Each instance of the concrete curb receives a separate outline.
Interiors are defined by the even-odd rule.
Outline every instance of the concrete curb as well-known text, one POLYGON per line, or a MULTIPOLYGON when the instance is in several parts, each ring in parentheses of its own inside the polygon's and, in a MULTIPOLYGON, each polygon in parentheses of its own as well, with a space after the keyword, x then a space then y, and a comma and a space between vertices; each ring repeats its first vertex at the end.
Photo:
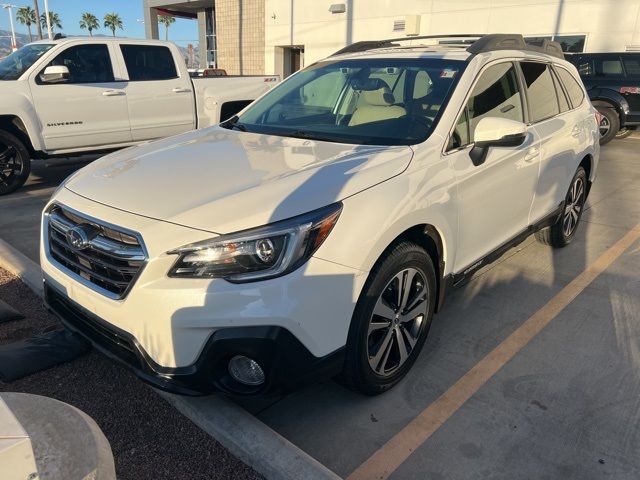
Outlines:
POLYGON ((7 270, 18 277, 33 291, 41 298, 44 294, 42 276, 40 268, 37 264, 2 239, 0 239, 0 265, 7 270))
MULTIPOLYGON (((214 438, 235 455, 269 480, 339 480, 340 477, 236 404, 220 395, 215 395, 204 397, 184 397, 156 390, 158 394, 201 429, 214 438)), ((0 266, 17 276, 39 296, 43 297, 43 287, 40 267, 34 262, 6 242, 0 239, 0 266)))

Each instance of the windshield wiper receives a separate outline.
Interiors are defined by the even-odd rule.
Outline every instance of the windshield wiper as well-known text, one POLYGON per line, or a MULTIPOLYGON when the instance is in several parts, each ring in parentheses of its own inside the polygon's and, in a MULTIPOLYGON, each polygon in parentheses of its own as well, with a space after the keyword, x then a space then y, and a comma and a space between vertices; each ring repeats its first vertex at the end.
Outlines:
POLYGON ((315 133, 303 130, 295 130, 297 131, 289 132, 282 135, 295 138, 307 139, 312 140, 332 142, 338 142, 337 138, 333 138, 326 136, 319 135, 315 133))
POLYGON ((220 124, 221 127, 228 129, 233 129, 235 128, 241 131, 245 132, 247 131, 246 126, 241 123, 238 122, 239 118, 238 115, 234 115, 234 116, 225 121, 221 123, 220 124))

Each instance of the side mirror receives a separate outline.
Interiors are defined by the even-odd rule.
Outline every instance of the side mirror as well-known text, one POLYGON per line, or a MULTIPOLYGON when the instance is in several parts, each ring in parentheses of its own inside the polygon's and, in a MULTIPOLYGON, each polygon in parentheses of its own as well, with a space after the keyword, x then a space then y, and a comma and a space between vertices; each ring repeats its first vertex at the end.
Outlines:
POLYGON ((486 159, 487 154, 490 147, 515 147, 519 146, 525 141, 527 133, 525 124, 521 122, 509 119, 496 117, 485 117, 478 122, 474 132, 474 146, 470 152, 470 156, 474 165, 481 165, 486 159))
POLYGON ((42 82, 51 84, 60 83, 66 82, 69 78, 70 74, 69 70, 67 66, 47 66, 40 77, 42 82))

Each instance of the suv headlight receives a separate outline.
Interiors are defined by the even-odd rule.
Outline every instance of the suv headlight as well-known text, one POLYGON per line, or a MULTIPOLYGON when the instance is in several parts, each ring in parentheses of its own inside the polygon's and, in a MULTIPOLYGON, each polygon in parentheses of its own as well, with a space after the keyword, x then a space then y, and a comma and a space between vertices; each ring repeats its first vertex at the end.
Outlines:
POLYGON ((223 278, 234 283, 248 282, 281 276, 293 271, 306 262, 325 240, 337 221, 342 209, 342 203, 335 203, 319 210, 257 228, 220 236, 216 238, 183 246, 167 253, 180 255, 178 259, 169 272, 169 277, 186 278, 223 278))

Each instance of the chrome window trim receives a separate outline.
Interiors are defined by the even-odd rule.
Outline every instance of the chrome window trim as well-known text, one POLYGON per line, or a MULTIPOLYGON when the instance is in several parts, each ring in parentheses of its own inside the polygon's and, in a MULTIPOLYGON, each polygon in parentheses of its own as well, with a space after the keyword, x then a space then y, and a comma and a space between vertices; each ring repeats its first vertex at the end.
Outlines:
MULTIPOLYGON (((124 301, 132 288, 144 270, 148 263, 149 257, 144 241, 140 233, 134 231, 96 218, 78 211, 61 203, 57 202, 48 206, 44 213, 44 226, 46 230, 43 233, 42 237, 45 255, 48 261, 63 273, 84 286, 114 301, 124 301), (125 291, 119 295, 101 287, 88 280, 69 269, 60 263, 52 257, 49 239, 49 234, 50 224, 57 220, 52 220, 51 211, 55 208, 60 208, 88 221, 131 236, 136 238, 143 253, 143 257, 130 257, 131 260, 143 262, 135 276, 132 279, 125 291)), ((91 243, 102 247, 111 244, 107 240, 101 239, 96 243, 94 238, 91 243)), ((68 223, 65 228, 69 227, 68 223)))

